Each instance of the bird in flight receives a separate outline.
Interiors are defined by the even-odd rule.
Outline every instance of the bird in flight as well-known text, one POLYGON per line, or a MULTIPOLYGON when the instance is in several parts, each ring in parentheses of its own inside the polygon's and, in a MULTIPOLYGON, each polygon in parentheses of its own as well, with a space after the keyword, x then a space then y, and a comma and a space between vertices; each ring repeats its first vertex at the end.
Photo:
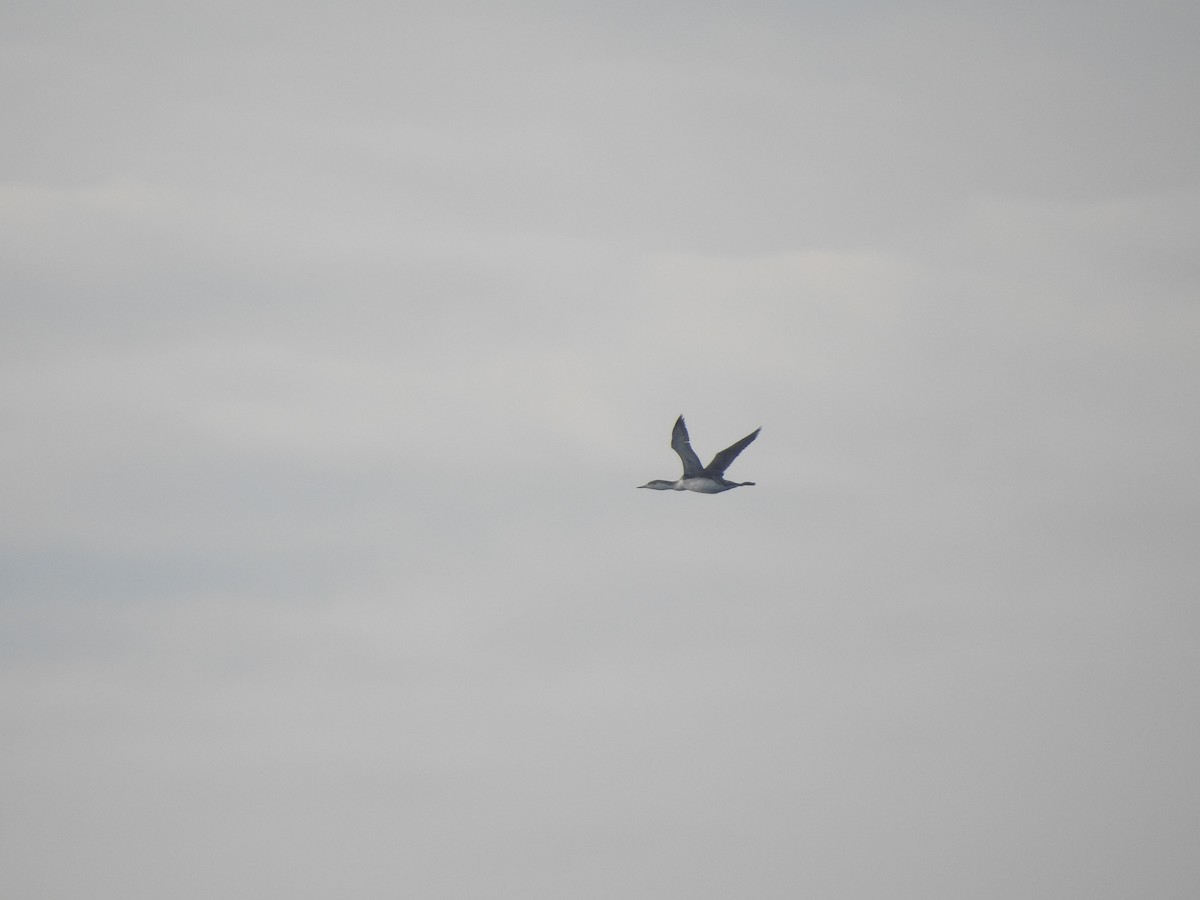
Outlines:
POLYGON ((724 473, 737 457, 759 434, 761 427, 715 455, 707 467, 701 465, 700 459, 692 448, 684 419, 681 415, 675 423, 672 434, 671 446, 683 461, 683 475, 677 481, 653 480, 638 487, 659 490, 689 491, 714 494, 742 486, 753 486, 754 482, 737 483, 725 480, 724 473))

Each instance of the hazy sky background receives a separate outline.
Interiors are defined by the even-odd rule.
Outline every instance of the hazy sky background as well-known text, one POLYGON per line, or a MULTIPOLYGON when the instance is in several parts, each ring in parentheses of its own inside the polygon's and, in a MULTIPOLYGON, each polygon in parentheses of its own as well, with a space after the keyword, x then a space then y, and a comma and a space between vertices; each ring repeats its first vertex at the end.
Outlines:
POLYGON ((0 15, 3 139, 0 145, 0 591, 0 894, 22 900, 204 898, 923 898, 1193 898, 1200 895, 1200 565, 1200 115, 1200 8, 1191 2, 588 4, 64 2, 8 2, 0 15), (679 474, 668 435, 682 412, 702 458, 764 426, 729 474, 758 486, 717 496, 637 492, 635 485, 679 474))

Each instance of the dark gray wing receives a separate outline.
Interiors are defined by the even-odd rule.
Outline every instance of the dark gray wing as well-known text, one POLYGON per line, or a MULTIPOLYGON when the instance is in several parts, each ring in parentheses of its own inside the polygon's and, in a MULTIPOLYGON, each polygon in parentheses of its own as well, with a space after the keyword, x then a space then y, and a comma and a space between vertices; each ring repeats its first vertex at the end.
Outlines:
POLYGON ((681 415, 675 423, 672 434, 671 445, 682 461, 684 477, 693 477, 703 472, 703 467, 697 455, 690 445, 690 440, 684 419, 681 415))
POLYGON ((713 459, 703 473, 708 476, 718 478, 723 477, 726 470, 746 447, 755 440, 761 430, 760 428, 715 455, 713 459))

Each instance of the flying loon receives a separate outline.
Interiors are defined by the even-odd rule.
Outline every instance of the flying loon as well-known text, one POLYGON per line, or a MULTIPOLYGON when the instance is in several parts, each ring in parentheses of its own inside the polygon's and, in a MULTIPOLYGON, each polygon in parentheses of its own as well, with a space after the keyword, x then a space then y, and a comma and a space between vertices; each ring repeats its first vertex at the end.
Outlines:
POLYGON ((654 480, 638 487, 660 490, 690 491, 713 494, 723 492, 739 486, 753 486, 754 482, 735 483, 724 479, 725 471, 742 451, 759 435, 760 428, 715 455, 707 467, 702 466, 696 452, 692 449, 686 425, 682 414, 675 423, 672 434, 671 445, 683 462, 683 476, 676 481, 654 480))

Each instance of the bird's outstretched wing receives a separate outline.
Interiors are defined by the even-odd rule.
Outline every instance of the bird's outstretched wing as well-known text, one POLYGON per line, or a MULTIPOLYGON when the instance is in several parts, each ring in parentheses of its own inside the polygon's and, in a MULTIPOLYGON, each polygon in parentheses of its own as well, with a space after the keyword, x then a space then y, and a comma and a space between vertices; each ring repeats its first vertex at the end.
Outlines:
POLYGON ((726 470, 746 447, 755 440, 762 428, 760 428, 730 446, 716 454, 708 466, 703 470, 703 474, 716 478, 723 477, 726 470))
POLYGON ((684 419, 682 415, 677 419, 673 429, 671 443, 672 447, 682 460, 684 477, 693 477, 698 475, 703 471, 703 467, 697 455, 690 445, 690 440, 684 419))

